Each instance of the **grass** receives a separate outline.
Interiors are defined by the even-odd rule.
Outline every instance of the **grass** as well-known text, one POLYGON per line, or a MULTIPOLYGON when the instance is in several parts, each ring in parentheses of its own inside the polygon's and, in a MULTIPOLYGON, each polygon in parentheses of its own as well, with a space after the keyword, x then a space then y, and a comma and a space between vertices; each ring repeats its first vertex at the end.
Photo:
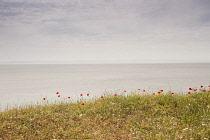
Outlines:
POLYGON ((86 101, 83 106, 81 101, 74 103, 67 103, 63 102, 54 104, 50 104, 33 106, 27 106, 17 109, 11 109, 0 113, 0 139, 14 140, 21 139, 29 140, 41 139, 50 140, 54 139, 58 140, 73 139, 91 139, 122 140, 137 139, 154 140, 158 139, 177 140, 181 139, 198 140, 202 139, 208 140, 210 136, 210 114, 209 110, 210 106, 210 92, 197 91, 190 94, 173 94, 143 95, 131 93, 126 96, 119 95, 115 96, 108 95, 103 98, 99 98, 92 101, 86 101))

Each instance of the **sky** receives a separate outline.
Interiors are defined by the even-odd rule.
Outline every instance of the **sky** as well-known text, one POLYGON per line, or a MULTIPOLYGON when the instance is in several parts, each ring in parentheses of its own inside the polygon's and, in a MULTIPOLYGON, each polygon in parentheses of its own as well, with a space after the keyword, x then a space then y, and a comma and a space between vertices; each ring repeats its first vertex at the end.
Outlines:
POLYGON ((210 0, 118 0, 0 0, 0 63, 161 63, 194 62, 210 62, 210 0))

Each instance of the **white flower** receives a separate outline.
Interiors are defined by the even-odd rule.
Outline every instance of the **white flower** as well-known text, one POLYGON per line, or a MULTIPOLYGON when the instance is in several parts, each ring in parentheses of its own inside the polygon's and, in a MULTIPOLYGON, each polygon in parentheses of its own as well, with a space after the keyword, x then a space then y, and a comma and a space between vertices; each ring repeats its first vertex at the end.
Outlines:
POLYGON ((184 128, 183 130, 188 130, 188 128, 184 128))

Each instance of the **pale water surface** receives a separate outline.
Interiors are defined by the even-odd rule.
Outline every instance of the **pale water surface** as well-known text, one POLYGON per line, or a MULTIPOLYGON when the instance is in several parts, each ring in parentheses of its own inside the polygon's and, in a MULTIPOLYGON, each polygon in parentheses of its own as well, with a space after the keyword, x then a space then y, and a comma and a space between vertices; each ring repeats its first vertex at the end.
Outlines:
POLYGON ((85 98, 98 97, 104 93, 104 91, 110 92, 119 91, 120 94, 129 94, 130 91, 134 91, 140 88, 142 90, 144 89, 150 93, 156 92, 160 89, 167 91, 171 90, 175 92, 178 91, 186 92, 189 87, 198 87, 201 85, 209 86, 210 82, 210 63, 194 63, 190 64, 102 64, 83 65, 69 64, 39 64, 27 65, 0 65, 0 108, 3 109, 7 107, 11 107, 29 104, 34 104, 42 102, 42 98, 45 97, 50 101, 59 100, 70 100, 66 98, 70 96, 73 101, 81 98, 78 94, 83 94, 90 93, 90 97, 83 96, 85 98), (61 99, 54 93, 59 91, 61 95, 61 99), (123 93, 123 90, 127 90, 129 93, 123 93))

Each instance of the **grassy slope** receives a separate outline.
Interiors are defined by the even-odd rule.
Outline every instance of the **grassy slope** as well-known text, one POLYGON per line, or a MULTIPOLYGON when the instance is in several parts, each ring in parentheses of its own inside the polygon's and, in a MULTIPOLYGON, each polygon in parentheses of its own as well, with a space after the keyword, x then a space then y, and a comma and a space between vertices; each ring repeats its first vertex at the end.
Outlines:
POLYGON ((203 139, 208 139, 210 136, 210 114, 209 110, 210 104, 210 92, 200 92, 187 95, 180 95, 176 94, 172 95, 131 95, 126 97, 124 96, 106 96, 101 99, 97 99, 91 102, 85 102, 85 105, 81 105, 81 102, 75 103, 63 103, 38 106, 34 107, 30 106, 20 109, 14 109, 3 112, 0 112, 0 139, 55 139, 108 139, 112 140, 132 139, 189 139, 191 138, 196 140, 203 139))

